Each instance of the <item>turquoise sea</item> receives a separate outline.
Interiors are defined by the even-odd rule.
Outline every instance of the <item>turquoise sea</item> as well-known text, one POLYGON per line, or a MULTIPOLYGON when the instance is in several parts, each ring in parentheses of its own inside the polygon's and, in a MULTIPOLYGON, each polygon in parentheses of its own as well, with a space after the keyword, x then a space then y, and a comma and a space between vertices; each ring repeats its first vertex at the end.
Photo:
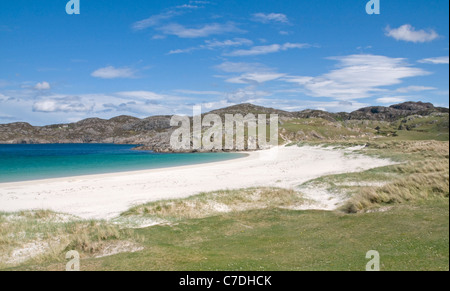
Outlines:
POLYGON ((151 169, 221 161, 242 157, 242 154, 232 153, 189 153, 177 154, 171 153, 163 154, 146 151, 136 151, 131 149, 137 145, 91 144, 57 144, 23 145, 0 145, 0 183, 74 176, 151 169))

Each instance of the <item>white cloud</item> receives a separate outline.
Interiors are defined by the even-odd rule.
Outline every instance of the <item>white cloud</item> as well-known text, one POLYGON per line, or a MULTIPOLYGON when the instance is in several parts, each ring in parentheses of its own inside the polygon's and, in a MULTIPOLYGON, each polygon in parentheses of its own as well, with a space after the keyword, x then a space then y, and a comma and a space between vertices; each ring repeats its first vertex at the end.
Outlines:
POLYGON ((196 5, 185 4, 183 5, 179 5, 159 14, 153 15, 145 19, 133 23, 132 28, 135 30, 142 30, 151 27, 159 26, 163 21, 169 20, 177 16, 182 15, 190 10, 200 8, 200 7, 196 5))
POLYGON ((247 46, 253 45, 253 41, 243 38, 236 38, 232 40, 219 41, 215 40, 213 41, 209 40, 205 41, 206 45, 204 45, 208 48, 215 48, 219 47, 219 48, 235 46, 240 46, 249 45, 247 46))
POLYGON ((180 9, 184 8, 191 9, 196 9, 200 7, 196 5, 184 4, 182 5, 177 6, 175 7, 180 9))
POLYGON ((222 49, 228 47, 244 46, 246 45, 248 46, 253 45, 253 41, 243 38, 235 38, 231 40, 218 41, 216 40, 206 40, 204 44, 196 47, 192 47, 184 49, 179 49, 170 51, 169 54, 176 54, 187 53, 198 50, 202 50, 207 49, 207 50, 222 49))
POLYGON ((393 104, 405 102, 407 100, 403 97, 384 97, 376 99, 376 102, 384 104, 393 104))
POLYGON ((352 102, 346 101, 318 101, 312 100, 290 99, 278 99, 260 98, 252 100, 252 104, 268 107, 274 108, 287 111, 300 111, 308 109, 319 110, 331 112, 349 112, 357 110, 364 107, 370 106, 370 104, 353 101, 352 102))
POLYGON ((417 92, 433 90, 435 90, 437 89, 433 87, 419 86, 407 86, 409 87, 400 88, 396 90, 396 91, 400 93, 417 92))
POLYGON ((237 50, 228 54, 225 55, 229 56, 250 56, 268 54, 277 52, 281 50, 281 46, 277 44, 272 44, 274 45, 261 46, 257 46, 253 47, 249 50, 237 50))
POLYGON ((280 51, 284 51, 295 48, 298 49, 306 48, 310 46, 309 44, 291 43, 286 43, 282 45, 279 44, 275 44, 263 46, 257 46, 253 47, 248 50, 236 50, 230 53, 224 55, 229 56, 251 56, 262 55, 271 53, 275 53, 280 51))
POLYGON ((285 43, 285 44, 281 46, 281 50, 296 49, 294 48, 301 49, 306 48, 311 46, 308 44, 292 43, 285 43))
POLYGON ((133 78, 135 77, 135 73, 132 69, 128 68, 116 68, 112 66, 108 66, 108 67, 98 69, 91 74, 91 76, 104 79, 128 78, 133 78))
POLYGON ((427 31, 423 30, 417 30, 409 24, 404 25, 399 27, 400 28, 392 29, 389 27, 386 28, 386 35, 395 39, 410 42, 419 43, 430 42, 440 37, 435 31, 431 29, 427 31))
POLYGON ((127 114, 142 118, 152 115, 173 114, 185 109, 185 98, 176 96, 159 94, 154 92, 146 91, 129 91, 127 92, 118 92, 110 94, 84 94, 76 96, 64 95, 52 95, 38 100, 28 105, 34 112, 52 114, 52 116, 58 116, 64 113, 71 112, 70 116, 61 116, 61 120, 57 120, 57 122, 62 122, 62 120, 70 120, 67 118, 85 118, 91 116, 102 118, 109 118, 123 114, 127 114))
POLYGON ((197 47, 190 47, 192 48, 181 49, 177 49, 169 51, 168 55, 177 54, 191 53, 190 52, 200 49, 197 47))
POLYGON ((260 98, 269 96, 272 94, 269 92, 257 90, 256 91, 253 87, 249 87, 247 88, 239 89, 233 92, 227 93, 226 96, 228 102, 237 103, 241 103, 248 102, 252 103, 256 100, 260 98))
POLYGON ((115 94, 115 95, 126 98, 138 99, 145 100, 159 100, 164 99, 164 95, 161 95, 153 92, 147 91, 127 91, 125 92, 119 92, 115 94))
POLYGON ((139 21, 135 22, 132 26, 134 30, 141 30, 158 25, 164 20, 168 20, 179 14, 178 12, 174 11, 170 11, 156 15, 150 16, 149 18, 139 21))
POLYGON ((30 97, 23 98, 23 92, 29 92, 24 90, 15 92, 9 91, 7 96, 0 95, 0 115, 6 115, 15 116, 14 120, 29 122, 35 125, 42 125, 69 122, 75 122, 88 117, 96 117, 107 119, 123 114, 135 116, 141 118, 157 115, 166 115, 192 113, 192 108, 187 105, 189 98, 177 96, 167 95, 143 91, 120 92, 109 94, 84 94, 75 96, 62 94, 52 94, 36 98, 36 94, 30 97), (162 96, 161 101, 156 95, 162 96), (2 101, 5 96, 5 102, 2 101))
POLYGON ((278 13, 272 13, 268 14, 262 13, 255 13, 257 14, 253 14, 252 20, 257 21, 255 22, 268 23, 273 22, 278 23, 282 23, 286 24, 289 23, 288 17, 284 14, 278 13))
POLYGON ((92 111, 94 105, 93 103, 87 104, 83 102, 80 97, 74 96, 74 97, 70 96, 68 97, 47 99, 38 101, 34 103, 32 108, 34 112, 43 112, 47 113, 56 112, 87 112, 92 111))
POLYGON ((285 74, 266 72, 261 72, 257 73, 247 73, 242 75, 238 77, 234 77, 226 80, 226 82, 230 83, 241 84, 252 84, 256 85, 262 83, 279 79, 285 76, 285 74))
POLYGON ((315 77, 306 76, 294 77, 286 77, 286 81, 296 83, 305 89, 305 93, 311 96, 318 97, 329 97, 341 100, 348 100, 371 97, 374 93, 384 91, 383 87, 400 84, 404 78, 414 77, 428 75, 429 73, 421 69, 412 67, 402 58, 392 58, 384 56, 372 55, 351 55, 340 57, 334 57, 329 59, 340 61, 337 68, 323 75, 315 77))
POLYGON ((194 4, 208 4, 212 3, 210 1, 196 0, 193 0, 189 1, 189 3, 194 4))
POLYGON ((228 22, 230 23, 225 24, 221 24, 217 23, 207 24, 200 26, 196 28, 188 28, 182 25, 175 23, 170 24, 157 28, 159 30, 163 33, 169 35, 173 35, 177 36, 181 38, 196 38, 207 37, 211 35, 218 35, 226 33, 237 32, 242 33, 243 31, 238 28, 232 23, 228 22))
POLYGON ((119 114, 129 114, 141 118, 153 115, 168 115, 175 114, 181 111, 185 112, 187 107, 183 98, 175 96, 164 95, 155 93, 156 94, 163 98, 155 97, 157 98, 147 98, 146 94, 135 94, 135 97, 130 97, 125 95, 115 94, 114 96, 107 98, 103 98, 97 103, 96 109, 100 112, 104 112, 110 116, 116 116, 119 114))
POLYGON ((449 64, 449 56, 444 56, 442 57, 428 58, 420 60, 419 63, 432 64, 449 64))
POLYGON ((8 122, 9 121, 13 121, 18 119, 13 116, 9 115, 4 115, 0 114, 0 120, 3 120, 8 122))
POLYGON ((47 90, 51 89, 51 87, 49 83, 44 81, 44 82, 37 83, 34 87, 34 89, 39 90, 47 90))

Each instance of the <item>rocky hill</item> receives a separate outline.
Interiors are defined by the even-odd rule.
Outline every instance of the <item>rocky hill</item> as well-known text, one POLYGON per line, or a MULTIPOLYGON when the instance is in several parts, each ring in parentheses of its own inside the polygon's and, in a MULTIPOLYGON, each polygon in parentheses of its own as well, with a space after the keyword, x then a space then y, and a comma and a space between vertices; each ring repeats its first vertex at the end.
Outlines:
POLYGON ((413 115, 427 116, 435 112, 440 113, 449 113, 449 109, 447 108, 434 107, 432 103, 412 102, 407 102, 399 104, 390 106, 391 107, 371 107, 363 108, 353 112, 348 115, 348 119, 361 120, 371 120, 390 121, 390 122, 413 115))
POLYGON ((294 113, 289 112, 272 108, 269 108, 255 105, 247 103, 243 103, 245 104, 241 104, 228 107, 216 110, 210 112, 208 113, 217 114, 221 116, 222 116, 226 114, 241 114, 245 115, 250 113, 255 115, 262 114, 278 114, 279 116, 290 117, 294 117, 294 113))
MULTIPOLYGON (((101 143, 134 144, 144 145, 146 149, 161 151, 170 151, 169 140, 174 129, 170 125, 170 116, 155 116, 142 119, 129 116, 119 116, 108 120, 93 118, 87 119, 74 123, 43 126, 34 126, 22 122, 6 124, 0 124, 0 143, 13 144, 44 143, 101 143)), ((280 124, 289 124, 292 120, 303 119, 318 119, 328 123, 328 126, 347 129, 354 128, 356 124, 364 124, 370 126, 368 122, 360 123, 356 121, 396 122, 410 116, 430 116, 434 114, 446 114, 448 119, 449 109, 434 107, 431 103, 413 102, 408 102, 387 107, 369 107, 360 109, 351 113, 332 113, 316 110, 306 110, 298 112, 290 112, 248 104, 241 104, 209 112, 214 113, 224 117, 225 114, 278 114, 280 118, 280 124)), ((314 131, 311 136, 319 138, 324 135, 314 131)), ((299 135, 304 137, 309 135, 299 135)))
POLYGON ((250 104, 241 104, 209 112, 221 115, 226 114, 242 114, 244 115, 248 113, 257 114, 277 114, 281 117, 290 118, 321 118, 330 121, 361 120, 366 120, 387 121, 391 122, 413 115, 418 115, 427 116, 433 113, 449 113, 449 109, 437 107, 430 103, 416 102, 407 102, 387 107, 380 106, 372 107, 365 107, 350 113, 340 112, 342 113, 334 113, 318 110, 307 110, 296 112, 291 112, 258 106, 250 104))
POLYGON ((45 143, 106 143, 129 144, 142 144, 157 143, 162 140, 168 135, 167 131, 171 130, 170 123, 170 116, 158 116, 141 119, 129 116, 120 116, 108 120, 93 118, 86 119, 75 123, 44 126, 40 127, 31 125, 27 123, 13 123, 0 125, 0 143, 12 144, 45 143))

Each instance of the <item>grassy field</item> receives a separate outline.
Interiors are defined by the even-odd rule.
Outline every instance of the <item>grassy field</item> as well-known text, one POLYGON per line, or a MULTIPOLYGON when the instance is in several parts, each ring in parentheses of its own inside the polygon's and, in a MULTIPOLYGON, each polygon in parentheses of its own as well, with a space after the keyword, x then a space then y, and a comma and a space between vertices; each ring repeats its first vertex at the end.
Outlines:
MULTIPOLYGON (((364 129, 341 129, 329 134, 327 143, 320 138, 304 141, 299 144, 345 147, 366 144, 360 153, 393 160, 399 164, 357 173, 327 176, 299 185, 298 189, 258 188, 204 193, 185 199, 155 202, 134 207, 112 221, 83 221, 66 215, 43 211, 12 213, 0 213, 0 270, 65 270, 65 252, 74 249, 81 252, 81 270, 364 270, 368 260, 364 257, 369 250, 377 250, 381 255, 381 270, 449 270, 449 151, 448 118, 411 118, 394 124, 365 122, 364 129), (291 209, 305 202, 300 189, 305 186, 323 188, 343 193, 349 198, 344 205, 335 211, 300 211, 291 209), (365 138, 338 139, 356 132, 367 134, 365 138), (6 262, 13 252, 22 256, 23 261, 6 262), (27 259, 27 249, 38 250, 42 255, 27 259), (369 138, 370 134, 379 135, 376 139, 369 138)), ((322 137, 327 133, 320 126, 328 127, 324 120, 297 120, 284 125, 285 134, 298 132, 299 127, 303 129, 301 134, 322 137), (311 128, 305 127, 303 122, 315 123, 311 128)))
POLYGON ((329 143, 347 141, 353 141, 396 140, 426 140, 449 141, 449 115, 437 113, 429 116, 411 116, 394 122, 363 120, 352 120, 331 122, 321 118, 293 119, 284 122, 280 127, 280 132, 284 140, 329 143))
MULTIPOLYGON (((184 221, 174 225, 158 226, 135 230, 136 234, 144 237, 144 250, 133 253, 124 253, 102 258, 86 258, 81 261, 81 270, 325 270, 364 270, 367 263, 365 255, 368 250, 377 250, 381 255, 381 270, 448 270, 449 258, 448 199, 434 199, 423 203, 398 206, 389 211, 350 215, 337 212, 313 211, 298 211, 275 209, 253 210, 184 221)), ((12 270, 65 270, 65 261, 58 261, 24 265, 12 270)))

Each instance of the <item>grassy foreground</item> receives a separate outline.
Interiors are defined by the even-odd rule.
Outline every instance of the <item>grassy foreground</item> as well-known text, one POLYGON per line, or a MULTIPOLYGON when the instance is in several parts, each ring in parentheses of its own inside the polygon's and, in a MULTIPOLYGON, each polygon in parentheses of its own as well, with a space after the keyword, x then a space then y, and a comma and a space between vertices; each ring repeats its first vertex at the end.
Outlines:
MULTIPOLYGON (((169 226, 156 226, 144 229, 134 230, 138 234, 145 237, 144 250, 133 253, 124 253, 97 259, 87 258, 81 261, 81 270, 364 270, 367 263, 365 255, 368 250, 377 250, 381 255, 381 270, 448 270, 449 256, 448 199, 436 199, 425 203, 399 206, 391 211, 349 215, 337 212, 311 211, 297 211, 277 209, 254 210, 223 215, 201 219, 195 219, 169 226)), ((27 264, 14 270, 65 270, 65 261, 38 264, 27 264)))

